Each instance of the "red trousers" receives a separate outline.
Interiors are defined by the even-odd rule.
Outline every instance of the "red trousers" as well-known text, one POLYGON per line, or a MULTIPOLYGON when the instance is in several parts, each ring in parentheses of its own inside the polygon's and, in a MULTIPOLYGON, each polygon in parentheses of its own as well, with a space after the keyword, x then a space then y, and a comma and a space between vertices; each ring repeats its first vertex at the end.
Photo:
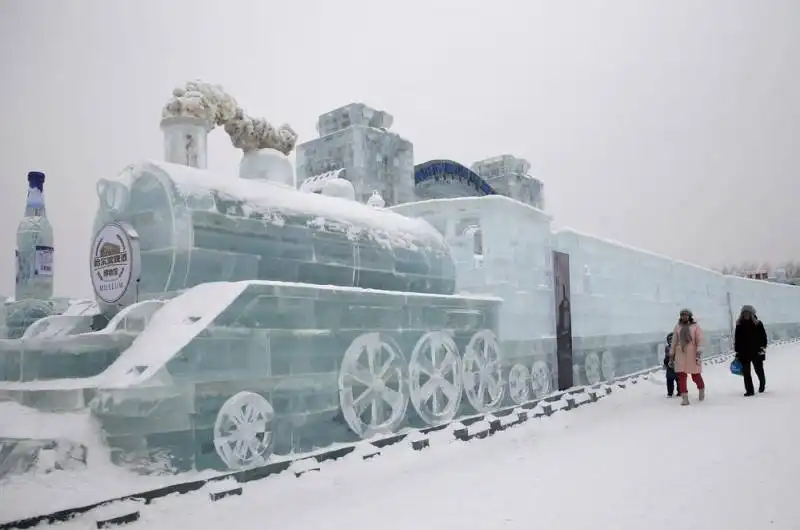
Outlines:
MULTIPOLYGON (((688 392, 687 385, 687 375, 686 371, 677 373, 678 385, 678 390, 679 394, 684 394, 688 392)), ((692 373, 691 377, 698 389, 704 389, 705 385, 701 374, 697 373, 697 374, 692 373)))

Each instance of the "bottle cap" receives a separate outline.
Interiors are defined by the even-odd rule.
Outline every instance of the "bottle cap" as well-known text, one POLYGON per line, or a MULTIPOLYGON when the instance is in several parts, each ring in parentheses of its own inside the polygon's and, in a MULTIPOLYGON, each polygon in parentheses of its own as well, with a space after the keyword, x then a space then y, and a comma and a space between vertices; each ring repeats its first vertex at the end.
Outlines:
POLYGON ((37 171, 30 171, 27 176, 29 188, 35 188, 42 192, 46 176, 43 172, 37 171))

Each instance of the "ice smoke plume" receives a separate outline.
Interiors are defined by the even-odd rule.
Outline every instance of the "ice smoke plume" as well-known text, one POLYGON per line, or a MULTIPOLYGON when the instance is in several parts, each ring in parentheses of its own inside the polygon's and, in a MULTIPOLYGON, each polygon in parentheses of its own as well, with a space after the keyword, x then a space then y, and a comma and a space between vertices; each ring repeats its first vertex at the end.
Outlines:
POLYGON ((231 139, 233 145, 245 152, 266 148, 271 148, 279 151, 288 156, 294 148, 298 137, 294 130, 287 124, 282 125, 276 129, 265 118, 256 118, 249 116, 241 109, 237 109, 232 118, 227 121, 224 127, 231 139))
POLYGON ((165 106, 162 112, 162 118, 179 117, 192 117, 201 119, 207 122, 210 130, 216 126, 222 126, 229 135, 234 146, 246 152, 266 148, 275 149, 288 156, 294 148, 298 137, 294 130, 287 124, 282 125, 276 129, 266 119, 249 117, 238 105, 235 99, 219 85, 213 85, 200 80, 188 81, 183 87, 174 88, 172 97, 165 106))
POLYGON ((162 113, 162 118, 179 117, 192 117, 202 119, 209 123, 209 127, 219 126, 223 125, 233 117, 238 107, 236 100, 219 85, 214 85, 198 80, 189 81, 182 87, 178 87, 173 90, 173 96, 164 107, 162 113))

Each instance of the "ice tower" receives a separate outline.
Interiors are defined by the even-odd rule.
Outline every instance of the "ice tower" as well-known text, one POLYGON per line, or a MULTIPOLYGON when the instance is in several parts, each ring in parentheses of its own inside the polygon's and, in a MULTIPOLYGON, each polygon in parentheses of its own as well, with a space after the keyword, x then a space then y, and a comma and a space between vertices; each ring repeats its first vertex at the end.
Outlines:
POLYGON ((386 112, 378 111, 360 103, 353 103, 319 116, 316 128, 320 136, 296 147, 297 183, 304 189, 303 183, 307 179, 319 180, 322 175, 350 180, 355 189, 355 199, 365 204, 376 190, 383 197, 388 206, 414 200, 413 153, 413 144, 390 130, 393 120, 392 116, 386 112))
POLYGON ((45 179, 45 174, 38 171, 30 171, 28 175, 28 188, 25 213, 17 228, 16 272, 15 295, 17 301, 28 299, 49 300, 53 294, 53 229, 47 218, 43 191, 45 179))
POLYGON ((530 163, 526 160, 506 154, 475 162, 470 169, 481 177, 500 194, 507 196, 540 209, 544 211, 544 185, 540 180, 528 174, 530 163))

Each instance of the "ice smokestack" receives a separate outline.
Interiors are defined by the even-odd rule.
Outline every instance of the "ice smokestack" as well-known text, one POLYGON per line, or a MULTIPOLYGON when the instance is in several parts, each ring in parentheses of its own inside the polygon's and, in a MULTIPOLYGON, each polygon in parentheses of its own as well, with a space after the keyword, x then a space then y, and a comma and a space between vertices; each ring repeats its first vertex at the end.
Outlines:
POLYGON ((161 127, 164 133, 165 161, 206 169, 207 165, 207 133, 215 127, 223 125, 234 116, 238 104, 221 86, 209 84, 199 80, 186 82, 185 87, 179 87, 173 90, 173 95, 162 110, 161 127))
POLYGON ((164 155, 167 162, 185 165, 202 169, 207 169, 207 135, 209 131, 208 122, 201 119, 188 116, 174 116, 176 117, 163 118, 161 122, 161 128, 164 134, 164 155))

